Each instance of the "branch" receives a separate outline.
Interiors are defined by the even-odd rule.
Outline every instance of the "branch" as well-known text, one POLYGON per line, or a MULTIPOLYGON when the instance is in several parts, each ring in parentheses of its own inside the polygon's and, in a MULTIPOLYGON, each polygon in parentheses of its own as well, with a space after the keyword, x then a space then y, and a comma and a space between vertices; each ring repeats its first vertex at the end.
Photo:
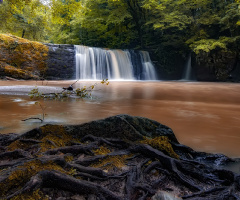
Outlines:
POLYGON ((25 121, 33 119, 40 120, 42 124, 43 120, 40 118, 36 118, 30 117, 32 118, 28 118, 20 121, 25 121))

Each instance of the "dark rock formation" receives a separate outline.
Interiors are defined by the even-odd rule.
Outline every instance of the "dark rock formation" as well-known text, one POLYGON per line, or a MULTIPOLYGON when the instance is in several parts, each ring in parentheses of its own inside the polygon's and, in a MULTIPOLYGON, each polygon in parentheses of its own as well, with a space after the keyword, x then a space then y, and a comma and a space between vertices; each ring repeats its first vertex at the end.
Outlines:
POLYGON ((49 47, 48 58, 46 62, 47 62, 47 68, 44 79, 55 80, 63 79, 66 80, 71 79, 75 79, 75 52, 74 45, 54 44, 44 44, 49 47))
POLYGON ((217 51, 212 53, 206 54, 208 53, 202 53, 198 55, 195 56, 194 68, 196 69, 196 74, 198 82, 199 81, 239 81, 239 78, 237 74, 240 73, 236 70, 237 66, 237 60, 238 62, 237 53, 235 52, 230 52, 232 51, 225 52, 221 51, 217 51))
POLYGON ((78 125, 63 126, 59 125, 46 125, 21 135, 12 134, 6 135, 0 135, 0 199, 74 199, 107 199, 111 200, 160 199, 165 198, 177 199, 202 200, 206 199, 219 200, 240 199, 240 176, 228 170, 216 168, 216 162, 220 159, 222 164, 235 161, 223 155, 216 155, 197 152, 186 146, 179 144, 171 129, 155 121, 146 118, 123 115, 119 115, 101 120, 78 125))

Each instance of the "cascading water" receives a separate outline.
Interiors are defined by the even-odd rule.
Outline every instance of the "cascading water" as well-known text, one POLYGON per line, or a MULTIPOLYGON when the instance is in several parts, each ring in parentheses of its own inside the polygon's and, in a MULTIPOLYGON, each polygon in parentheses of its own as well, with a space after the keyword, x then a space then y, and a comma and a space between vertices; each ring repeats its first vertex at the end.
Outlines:
POLYGON ((192 69, 191 52, 188 56, 185 66, 184 71, 182 76, 182 80, 184 81, 188 81, 195 80, 192 69))
POLYGON ((111 79, 139 80, 156 80, 157 78, 155 69, 152 63, 148 52, 142 51, 137 52, 132 50, 111 50, 92 47, 83 46, 79 45, 75 45, 76 55, 76 79, 111 79))

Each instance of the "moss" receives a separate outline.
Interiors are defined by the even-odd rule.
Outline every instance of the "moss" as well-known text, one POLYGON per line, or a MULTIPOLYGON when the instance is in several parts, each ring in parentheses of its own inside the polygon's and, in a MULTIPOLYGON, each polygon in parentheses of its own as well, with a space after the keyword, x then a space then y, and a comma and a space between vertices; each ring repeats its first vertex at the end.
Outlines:
POLYGON ((74 157, 69 155, 66 155, 64 158, 66 162, 70 162, 73 161, 74 157))
POLYGON ((8 146, 8 150, 11 151, 13 151, 19 149, 25 150, 29 148, 31 145, 31 143, 24 143, 18 140, 13 142, 8 146))
MULTIPOLYGON (((80 143, 80 142, 77 138, 73 138, 71 135, 66 132, 63 126, 59 125, 46 125, 41 127, 40 126, 41 133, 40 135, 36 135, 36 137, 32 138, 40 141, 40 148, 39 153, 44 152, 51 149, 68 146, 71 146, 72 143, 80 143)), ((8 150, 12 151, 17 149, 21 149, 25 150, 31 147, 32 144, 30 143, 26 144, 18 140, 13 142, 8 146, 8 150)))
POLYGON ((38 189, 39 190, 36 190, 30 193, 22 194, 16 196, 10 199, 11 200, 46 200, 50 199, 46 196, 44 196, 42 192, 38 189))
POLYGON ((99 162, 92 165, 91 165, 92 167, 101 168, 105 170, 111 170, 115 168, 120 168, 120 169, 127 165, 127 159, 131 157, 133 155, 122 155, 120 156, 108 156, 104 159, 100 160, 99 162))
POLYGON ((100 146, 99 149, 93 150, 94 154, 97 155, 105 155, 111 152, 108 148, 104 146, 100 146))
POLYGON ((42 137, 41 139, 42 143, 40 144, 41 148, 41 152, 47 151, 47 150, 56 148, 60 147, 69 146, 74 142, 78 142, 79 144, 79 140, 73 137, 65 131, 64 127, 60 125, 45 125, 47 126, 43 126, 40 128, 42 133, 42 137))
POLYGON ((1 51, 0 55, 0 62, 2 61, 6 66, 11 66, 11 68, 8 67, 5 72, 7 76, 12 76, 16 78, 22 78, 26 79, 31 78, 36 79, 40 76, 44 76, 47 68, 46 61, 48 54, 48 47, 38 42, 31 41, 21 38, 15 36, 9 35, 0 34, 0 47, 1 51), (25 73, 24 76, 20 73, 25 73), (23 71, 17 71, 21 69, 23 71), (15 67, 15 69, 12 68, 15 67))
POLYGON ((1 190, 0 194, 1 196, 5 195, 9 192, 11 192, 11 193, 20 188, 30 180, 32 176, 36 175, 39 172, 43 170, 54 170, 59 171, 66 174, 70 174, 72 173, 71 169, 70 171, 65 171, 63 168, 51 161, 46 162, 44 163, 41 161, 37 159, 24 163, 23 165, 17 167, 16 170, 11 173, 5 181, 1 182, 0 186, 1 190))
POLYGON ((147 144, 161 151, 162 151, 172 157, 175 158, 179 159, 179 157, 174 151, 171 144, 170 143, 168 137, 164 136, 158 136, 160 137, 150 138, 145 138, 144 140, 140 141, 140 143, 147 144))
MULTIPOLYGON (((120 156, 108 156, 105 158, 98 161, 100 162, 91 165, 92 167, 101 168, 105 170, 111 170, 115 168, 121 168, 125 166, 127 162, 127 159, 131 157, 131 155, 122 155, 120 156)), ((95 155, 105 155, 112 152, 111 151, 111 150, 104 146, 100 146, 98 149, 94 150, 93 151, 95 155)))

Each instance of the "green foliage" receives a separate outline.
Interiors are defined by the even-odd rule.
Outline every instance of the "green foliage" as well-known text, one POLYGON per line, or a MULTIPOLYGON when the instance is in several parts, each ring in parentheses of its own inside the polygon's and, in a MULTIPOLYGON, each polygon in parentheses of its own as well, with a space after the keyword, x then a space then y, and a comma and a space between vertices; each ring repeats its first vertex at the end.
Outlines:
POLYGON ((3 1, 3 3, 0 7, 0 23, 2 32, 9 33, 30 39, 42 41, 47 38, 47 32, 49 28, 49 14, 48 16, 49 7, 42 4, 40 0, 30 0, 26 1, 20 0, 14 1, 16 0, 10 0, 6 1, 3 1))
POLYGON ((208 53, 213 50, 217 48, 219 48, 225 50, 227 49, 225 44, 222 42, 217 40, 211 39, 203 39, 201 40, 200 40, 196 42, 194 42, 191 46, 193 50, 196 54, 198 54, 202 51, 208 53))

